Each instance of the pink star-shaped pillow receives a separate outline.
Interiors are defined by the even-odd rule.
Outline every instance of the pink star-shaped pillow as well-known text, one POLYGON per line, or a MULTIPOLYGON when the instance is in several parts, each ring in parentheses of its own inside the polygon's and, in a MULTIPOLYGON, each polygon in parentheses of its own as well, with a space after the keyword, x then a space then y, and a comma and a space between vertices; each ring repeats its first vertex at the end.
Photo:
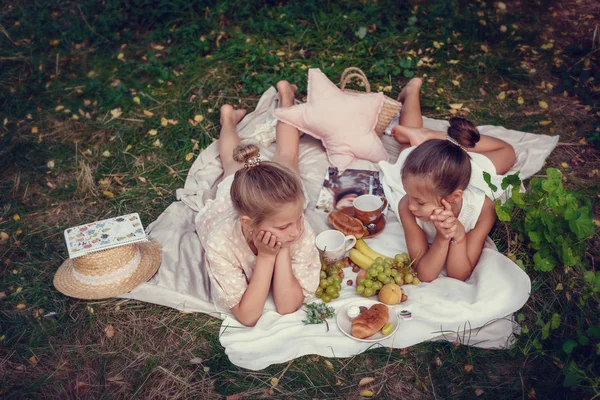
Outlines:
POLYGON ((379 137, 374 130, 384 99, 383 93, 371 93, 357 94, 342 91, 334 84, 318 69, 310 69, 308 75, 308 98, 306 103, 284 108, 279 108, 274 111, 275 118, 289 124, 310 135, 321 140, 326 150, 330 163, 340 169, 345 169, 354 159, 363 159, 375 162, 383 161, 388 159, 388 155, 379 137))

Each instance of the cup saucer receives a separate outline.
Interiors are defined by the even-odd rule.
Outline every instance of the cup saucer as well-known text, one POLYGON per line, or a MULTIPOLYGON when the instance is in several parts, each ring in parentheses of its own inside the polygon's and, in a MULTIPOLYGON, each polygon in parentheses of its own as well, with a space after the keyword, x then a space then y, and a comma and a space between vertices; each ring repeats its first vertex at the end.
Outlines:
MULTIPOLYGON (((362 238, 371 238, 381 233, 384 229, 386 225, 386 220, 385 215, 382 214, 374 223, 375 225, 375 229, 366 231, 367 233, 362 238)), ((354 208, 351 206, 337 210, 343 213, 352 217, 355 217, 354 208)))

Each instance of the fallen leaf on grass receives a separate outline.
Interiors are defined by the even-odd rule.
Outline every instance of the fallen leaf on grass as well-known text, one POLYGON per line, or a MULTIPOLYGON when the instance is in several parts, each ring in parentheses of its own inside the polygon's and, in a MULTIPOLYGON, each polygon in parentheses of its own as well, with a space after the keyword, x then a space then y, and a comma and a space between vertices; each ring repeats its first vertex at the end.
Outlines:
POLYGON ((460 87, 460 82, 457 80, 453 80, 451 81, 455 86, 460 87))
POLYGON ((147 110, 143 110, 143 114, 149 117, 151 117, 155 114, 151 112, 152 111, 147 110))
POLYGON ((541 121, 538 121, 539 125, 544 126, 546 126, 552 123, 552 121, 550 120, 545 120, 541 121))
POLYGON ((451 103, 453 104, 449 104, 450 108, 456 110, 460 110, 462 108, 463 104, 464 103, 451 103))
POLYGON ((161 45, 152 45, 152 48, 155 50, 159 51, 164 50, 165 47, 161 45))
POLYGON ((117 376, 112 376, 107 378, 106 380, 109 382, 119 382, 123 381, 123 377, 120 375, 115 375, 117 376))
POLYGON ((192 160, 194 156, 193 153, 188 153, 185 158, 188 162, 192 160))
POLYGON ((35 355, 33 356, 32 356, 28 359, 30 363, 34 366, 37 365, 38 361, 35 355))
POLYGON ((489 52, 489 48, 485 45, 481 45, 481 50, 485 52, 485 53, 489 52))
POLYGON ((366 378, 362 378, 359 382, 359 386, 363 386, 368 384, 374 381, 374 378, 372 377, 364 377, 366 378))
POLYGON ((205 118, 201 115, 195 115, 194 117, 194 121, 200 123, 198 122, 202 122, 204 119, 205 118))
POLYGON ((506 93, 507 92, 503 91, 501 92, 497 95, 497 99, 500 100, 504 100, 506 97, 506 93))
POLYGON ((110 339, 115 335, 114 327, 110 324, 109 325, 108 324, 104 330, 106 337, 110 339))
POLYGON ((103 152, 102 155, 102 156, 107 158, 111 156, 111 155, 110 151, 107 150, 103 152))
POLYGON ((133 97, 134 104, 135 103, 139 105, 141 102, 140 98, 137 96, 133 97))
POLYGON ((132 146, 131 145, 127 145, 125 149, 124 148, 124 152, 127 152, 132 149, 132 146))
POLYGON ((162 126, 166 127, 168 124, 169 123, 167 119, 163 117, 161 119, 161 126, 162 126))
POLYGON ((55 111, 60 111, 64 109, 64 106, 62 105, 58 105, 57 107, 56 105, 55 111))
POLYGON ((485 393, 483 389, 479 388, 476 388, 475 391, 475 395, 478 397, 485 393))
POLYGON ((328 369, 333 370, 334 368, 333 364, 328 360, 324 360, 324 364, 326 365, 328 369))
POLYGON ((122 111, 121 108, 115 108, 110 111, 110 115, 111 114, 113 118, 117 118, 122 115, 122 111))
POLYGON ((548 108, 548 104, 544 101, 541 101, 538 103, 539 105, 542 109, 546 109, 548 108))
POLYGON ((548 43, 547 43, 541 46, 541 49, 548 50, 553 48, 554 47, 554 43, 550 42, 548 43))
POLYGON ((13 217, 12 217, 15 222, 17 222, 21 220, 21 218, 19 214, 14 214, 13 217))
POLYGON ((25 309, 26 307, 26 305, 22 303, 19 304, 15 307, 20 310, 25 309))
POLYGON ((162 147, 162 143, 161 143, 160 139, 157 139, 151 144, 155 147, 161 148, 162 147))
POLYGON ((145 178, 141 176, 137 178, 142 182, 145 183, 147 182, 146 178, 145 178))
POLYGON ((38 128, 35 126, 31 128, 31 133, 34 134, 38 134, 39 132, 38 128))
POLYGON ((467 372, 471 372, 473 368, 473 366, 469 364, 466 364, 464 367, 465 371, 467 372))
POLYGON ((563 168, 569 168, 569 166, 566 162, 562 162, 561 165, 563 168))
POLYGON ((197 357, 195 357, 190 360, 190 363, 195 365, 202 364, 203 360, 204 359, 197 357))
POLYGON ((113 193, 109 191, 103 191, 103 195, 107 198, 110 199, 114 199, 115 196, 114 193, 113 193))
POLYGON ((280 380, 276 377, 272 377, 271 379, 271 383, 272 387, 276 387, 278 385, 279 381, 280 380))
POLYGON ((497 4, 497 8, 500 10, 506 10, 506 6, 505 3, 501 2, 498 2, 497 4))
POLYGON ((154 136, 158 134, 156 133, 158 133, 156 129, 152 129, 148 131, 148 133, 150 136, 154 136))
POLYGON ((9 235, 5 232, 0 232, 0 241, 4 241, 3 242, 8 240, 9 239, 9 235))
POLYGON ((372 390, 368 389, 364 389, 359 392, 360 396, 367 397, 373 397, 375 394, 372 390))
POLYGON ((523 97, 519 96, 517 100, 517 103, 520 105, 524 104, 524 100, 523 97))
POLYGON ((126 60, 124 58, 124 53, 119 53, 117 57, 118 60, 122 61, 126 60))

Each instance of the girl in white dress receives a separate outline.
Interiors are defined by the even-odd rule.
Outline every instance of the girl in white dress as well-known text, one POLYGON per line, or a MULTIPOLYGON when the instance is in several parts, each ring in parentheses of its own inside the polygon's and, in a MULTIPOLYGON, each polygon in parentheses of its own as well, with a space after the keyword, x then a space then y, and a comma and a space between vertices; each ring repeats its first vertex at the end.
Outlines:
POLYGON ((471 170, 471 159, 469 152, 479 153, 490 159, 498 174, 505 174, 515 163, 515 150, 505 141, 480 134, 472 123, 465 119, 456 117, 450 119, 450 126, 447 132, 435 131, 423 128, 420 106, 420 92, 421 80, 417 78, 410 81, 401 94, 403 108, 399 123, 392 131, 394 138, 403 146, 416 146, 406 158, 401 170, 402 183, 406 194, 398 203, 398 213, 405 232, 406 242, 410 257, 417 260, 413 265, 420 281, 429 282, 438 277, 444 266, 449 277, 465 280, 470 276, 481 254, 484 243, 496 219, 494 204, 484 193, 470 186, 471 170))

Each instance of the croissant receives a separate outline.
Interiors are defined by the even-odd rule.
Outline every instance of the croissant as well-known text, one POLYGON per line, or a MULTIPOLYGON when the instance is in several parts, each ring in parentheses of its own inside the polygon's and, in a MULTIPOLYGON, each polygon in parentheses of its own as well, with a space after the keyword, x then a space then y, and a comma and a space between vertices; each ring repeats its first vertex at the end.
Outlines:
POLYGON ((338 230, 347 235, 352 235, 359 239, 363 237, 365 233, 364 227, 362 222, 356 218, 350 216, 340 211, 334 211, 329 214, 328 218, 328 222, 338 230))
POLYGON ((368 338, 377 332, 388 322, 389 314, 388 306, 379 303, 374 305, 369 309, 363 312, 352 321, 352 328, 351 332, 352 336, 361 339, 368 338))

